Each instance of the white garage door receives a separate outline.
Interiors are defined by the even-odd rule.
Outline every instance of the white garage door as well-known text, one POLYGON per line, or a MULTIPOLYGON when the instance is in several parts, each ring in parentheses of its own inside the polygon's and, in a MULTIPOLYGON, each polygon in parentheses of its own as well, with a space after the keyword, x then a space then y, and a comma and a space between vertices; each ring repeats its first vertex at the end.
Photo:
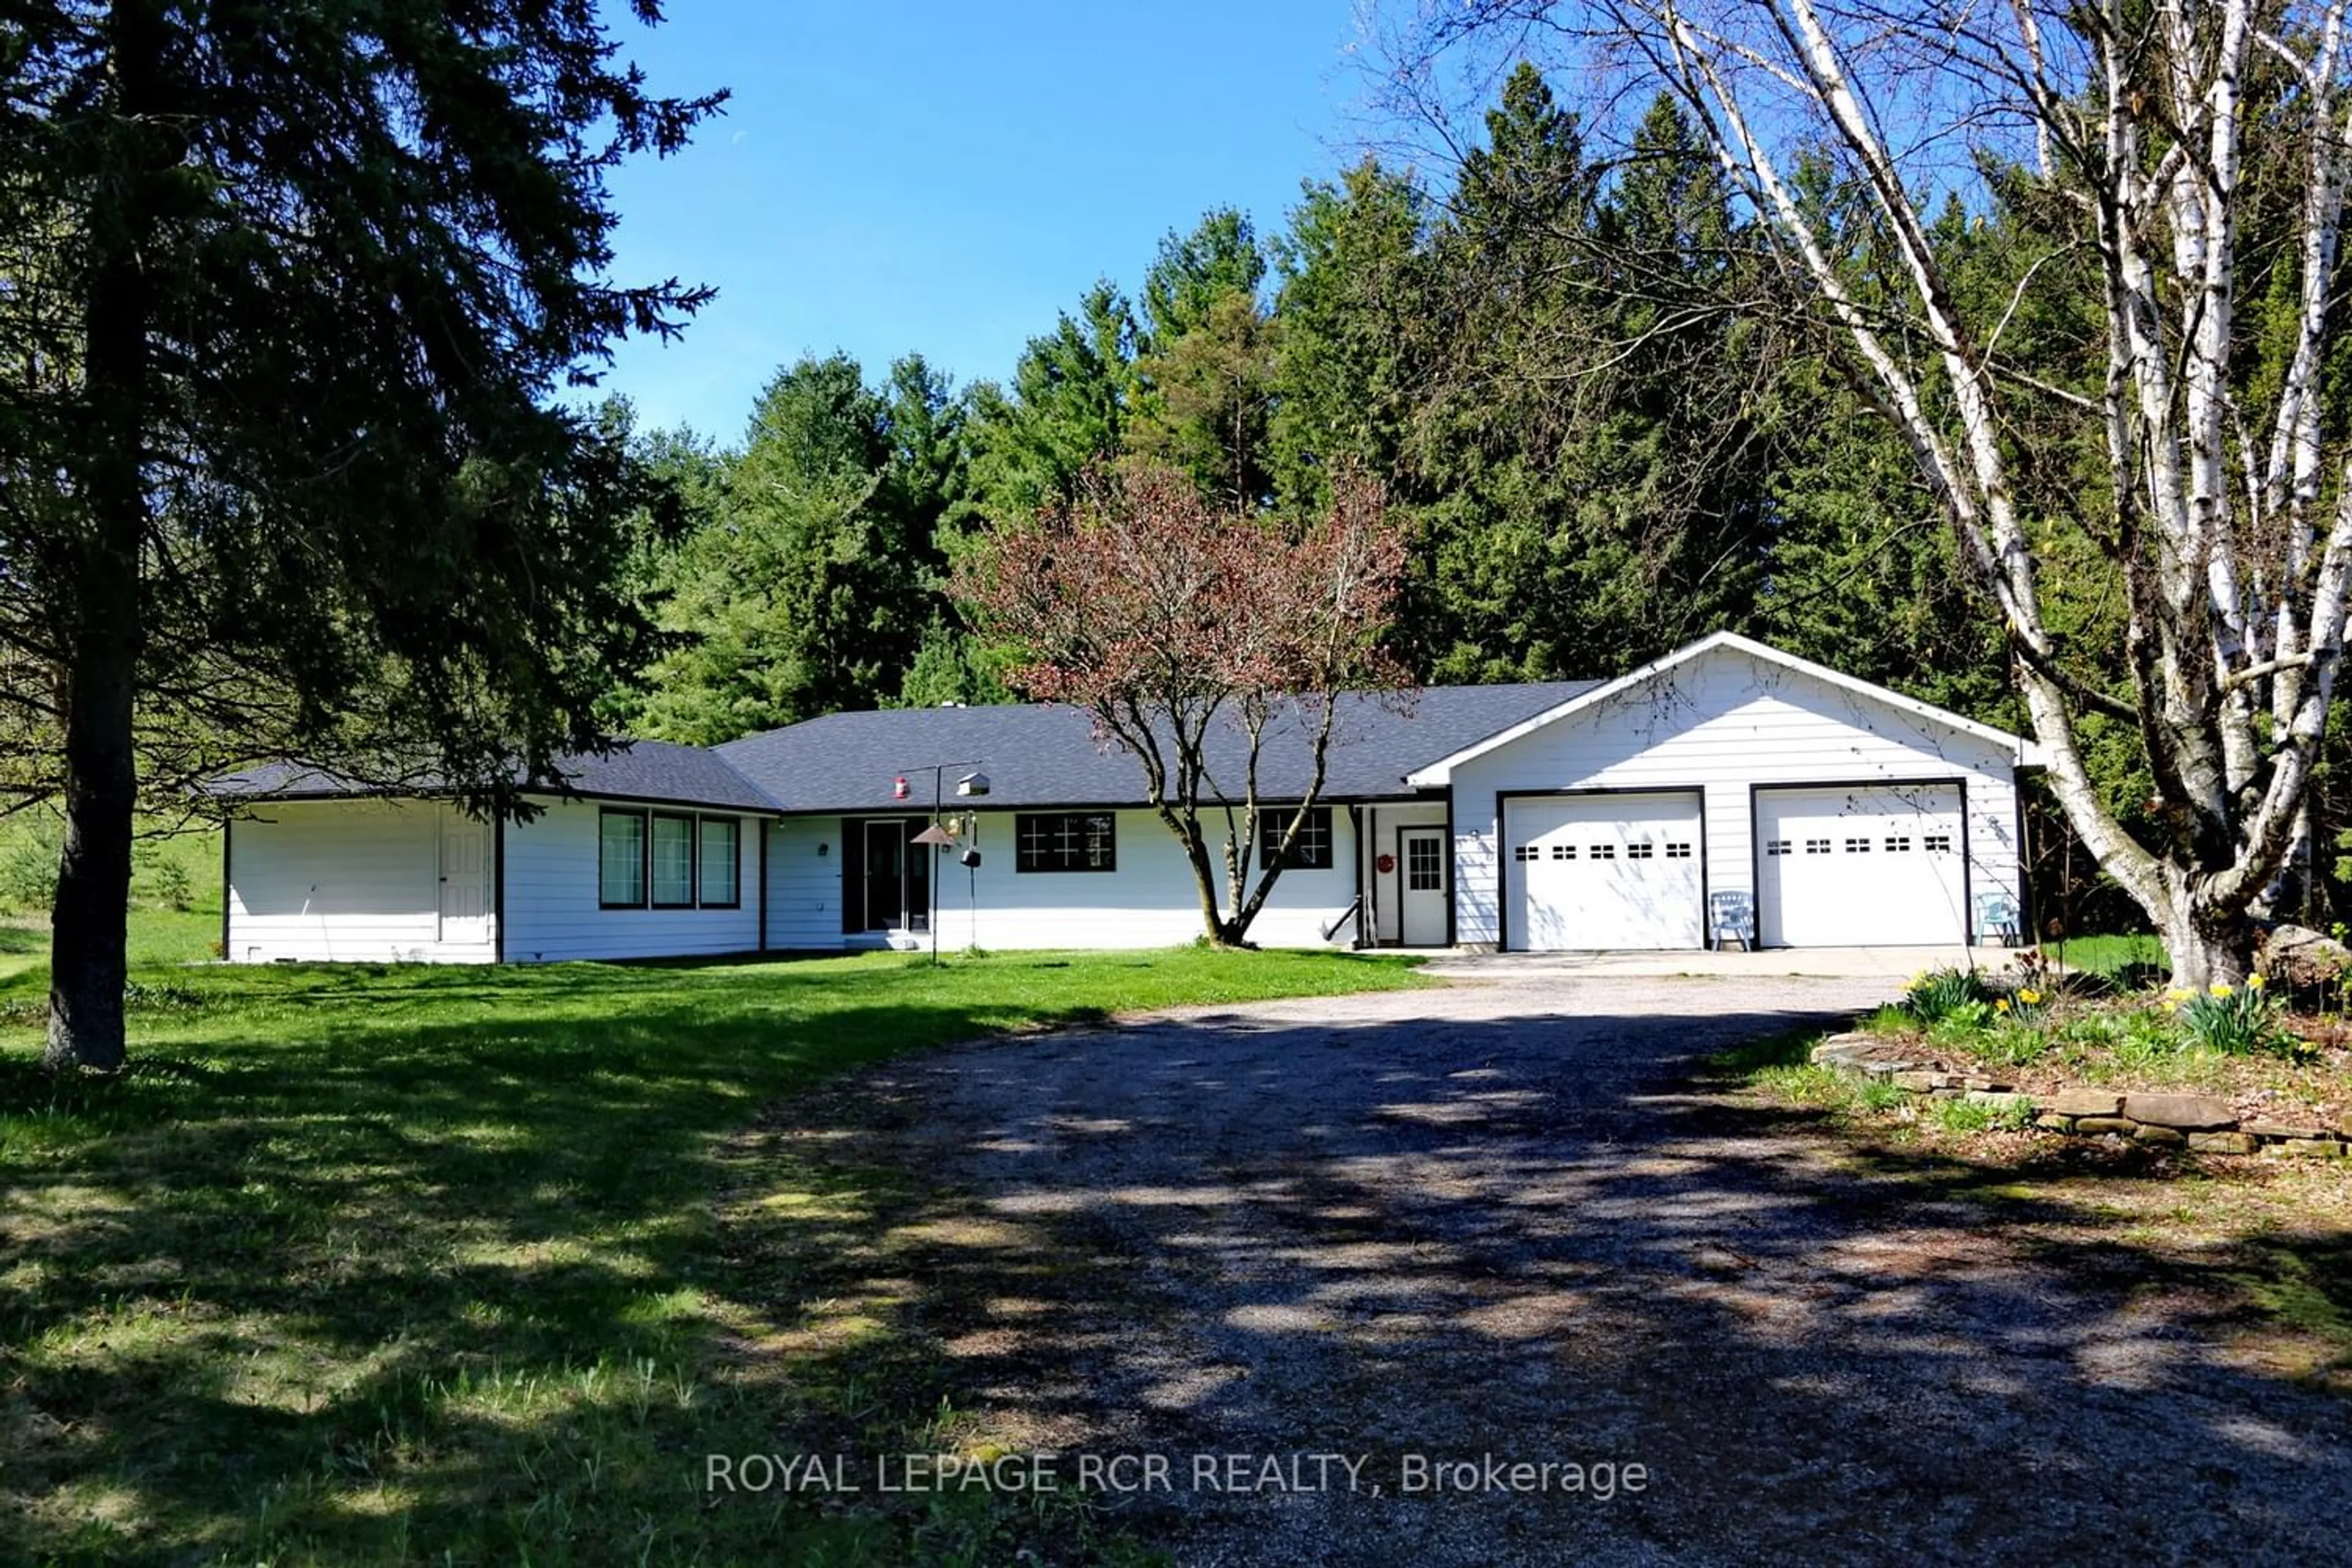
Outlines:
POLYGON ((1698 795, 1691 793, 1526 798, 1506 802, 1504 868, 1509 947, 1534 951, 1697 948, 1702 945, 1701 816, 1698 795))
POLYGON ((1759 792, 1757 810, 1760 879, 1759 917, 1762 944, 1797 946, 1945 943, 1964 940, 1966 904, 1961 793, 1957 784, 1807 788, 1759 792))

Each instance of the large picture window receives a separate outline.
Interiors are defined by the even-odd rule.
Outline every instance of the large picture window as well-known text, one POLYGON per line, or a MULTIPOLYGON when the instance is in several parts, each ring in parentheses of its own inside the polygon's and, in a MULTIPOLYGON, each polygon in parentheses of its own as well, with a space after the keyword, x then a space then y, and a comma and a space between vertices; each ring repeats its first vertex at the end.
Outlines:
MULTIPOLYGON (((1325 805, 1309 808, 1301 823, 1289 857, 1283 864, 1285 869, 1328 869, 1333 868, 1332 809, 1325 805)), ((1294 814, 1293 808, 1276 807, 1262 809, 1259 820, 1258 858, 1261 865, 1273 866, 1279 852, 1281 841, 1294 814)))
POLYGON ((693 817, 656 814, 651 818, 651 904, 659 909, 692 908, 695 900, 695 825, 693 817))
POLYGON ((704 817, 700 825, 698 900, 705 908, 735 908, 740 904, 739 882, 740 869, 739 823, 736 819, 704 817))
POLYGON ((1015 822, 1015 868, 1017 872, 1108 872, 1116 869, 1115 817, 1111 813, 1020 814, 1015 822))
POLYGON ((605 810, 601 814, 599 827, 599 868, 600 905, 608 909, 645 907, 646 900, 646 816, 640 812, 605 810))

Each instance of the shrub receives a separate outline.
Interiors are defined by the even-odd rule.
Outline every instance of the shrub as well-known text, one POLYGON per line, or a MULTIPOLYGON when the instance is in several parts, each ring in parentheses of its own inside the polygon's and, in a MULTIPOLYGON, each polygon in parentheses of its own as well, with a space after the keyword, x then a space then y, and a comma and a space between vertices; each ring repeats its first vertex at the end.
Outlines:
POLYGON ((2277 1021, 2281 1007, 2275 995, 2266 989, 2264 978, 2257 973, 2242 987, 2217 981, 2203 994, 2173 988, 2166 993, 2164 1010, 2175 1015, 2195 1044, 2231 1055, 2249 1055, 2284 1043, 2277 1021))
POLYGON ((1925 972, 1915 978, 1906 991, 1903 1005, 1915 1017, 1927 1026, 1938 1023, 1962 1008, 1974 1005, 1989 1009, 1995 994, 1976 970, 1948 966, 1925 972))
POLYGON ((62 851, 62 825, 52 812, 37 810, 25 814, 23 829, 0 852, 0 907, 45 912, 52 905, 62 851))
POLYGON ((193 907, 194 898, 193 879, 185 867, 175 859, 159 858, 148 870, 148 879, 153 898, 166 908, 178 912, 187 912, 193 907))

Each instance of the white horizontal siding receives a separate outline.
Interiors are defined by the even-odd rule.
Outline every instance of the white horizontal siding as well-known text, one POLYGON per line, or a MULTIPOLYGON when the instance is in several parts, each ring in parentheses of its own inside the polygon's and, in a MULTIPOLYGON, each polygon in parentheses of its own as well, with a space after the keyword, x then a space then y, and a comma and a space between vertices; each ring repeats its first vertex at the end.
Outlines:
MULTIPOLYGON (((531 822, 509 824, 505 837, 506 956, 518 962, 706 955, 751 952, 758 946, 758 838, 761 818, 741 817, 738 841, 740 906, 734 910, 600 909, 598 847, 600 805, 591 801, 553 801, 531 822)), ((731 814, 705 812, 703 816, 726 818, 731 814)))
MULTIPOLYGON (((1108 872, 1020 872, 1014 867, 1014 811, 980 812, 975 844, 983 862, 975 871, 958 864, 956 849, 938 857, 934 901, 940 949, 1129 949, 1181 945, 1205 932, 1193 878, 1177 840, 1150 810, 1116 811, 1116 869, 1108 872)), ((841 929, 841 818, 795 818, 772 829, 769 874, 772 948, 866 946, 877 938, 845 937, 841 929)), ((1351 945, 1355 929, 1352 918, 1327 942, 1322 931, 1348 910, 1355 896, 1355 841, 1345 805, 1333 810, 1334 864, 1329 869, 1285 871, 1248 935, 1260 945, 1302 947, 1351 945)), ((900 932, 889 938, 896 946, 928 946, 929 932, 900 932)))
POLYGON ((438 868, 440 815, 450 808, 427 802, 334 801, 276 803, 236 820, 229 828, 226 957, 229 961, 489 962, 496 952, 493 942, 440 942, 438 868))
POLYGON ((1638 688, 1461 764, 1454 770, 1457 942, 1466 945, 1496 942, 1499 868, 1498 792, 1595 789, 1699 789, 1705 796, 1706 889, 1754 890, 1750 786, 1956 778, 1966 787, 1970 883, 1973 892, 2017 894, 2020 887, 2013 756, 1990 743, 1807 675, 1727 648, 1707 653, 1638 688))

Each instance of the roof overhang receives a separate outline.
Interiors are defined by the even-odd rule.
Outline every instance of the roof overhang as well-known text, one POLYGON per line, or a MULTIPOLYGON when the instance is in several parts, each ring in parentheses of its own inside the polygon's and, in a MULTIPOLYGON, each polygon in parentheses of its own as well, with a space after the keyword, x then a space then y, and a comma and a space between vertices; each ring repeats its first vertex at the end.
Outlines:
MULTIPOLYGON (((204 790, 208 797, 231 810, 250 810, 282 805, 402 801, 437 802, 455 798, 459 792, 442 786, 310 786, 281 790, 204 790)), ((775 806, 593 790, 568 790, 542 784, 517 787, 513 794, 560 802, 570 801, 691 810, 711 815, 730 815, 780 818, 789 814, 775 806)))
POLYGON ((1797 672, 1929 722, 1972 737, 1995 749, 2011 752, 2018 767, 2040 767, 2045 761, 2042 749, 2034 742, 1732 632, 1722 631, 1701 639, 1405 775, 1405 784, 1417 788, 1449 787, 1454 769, 1562 720, 1591 710, 1706 654, 1719 650, 1738 651, 1760 662, 1797 672))

